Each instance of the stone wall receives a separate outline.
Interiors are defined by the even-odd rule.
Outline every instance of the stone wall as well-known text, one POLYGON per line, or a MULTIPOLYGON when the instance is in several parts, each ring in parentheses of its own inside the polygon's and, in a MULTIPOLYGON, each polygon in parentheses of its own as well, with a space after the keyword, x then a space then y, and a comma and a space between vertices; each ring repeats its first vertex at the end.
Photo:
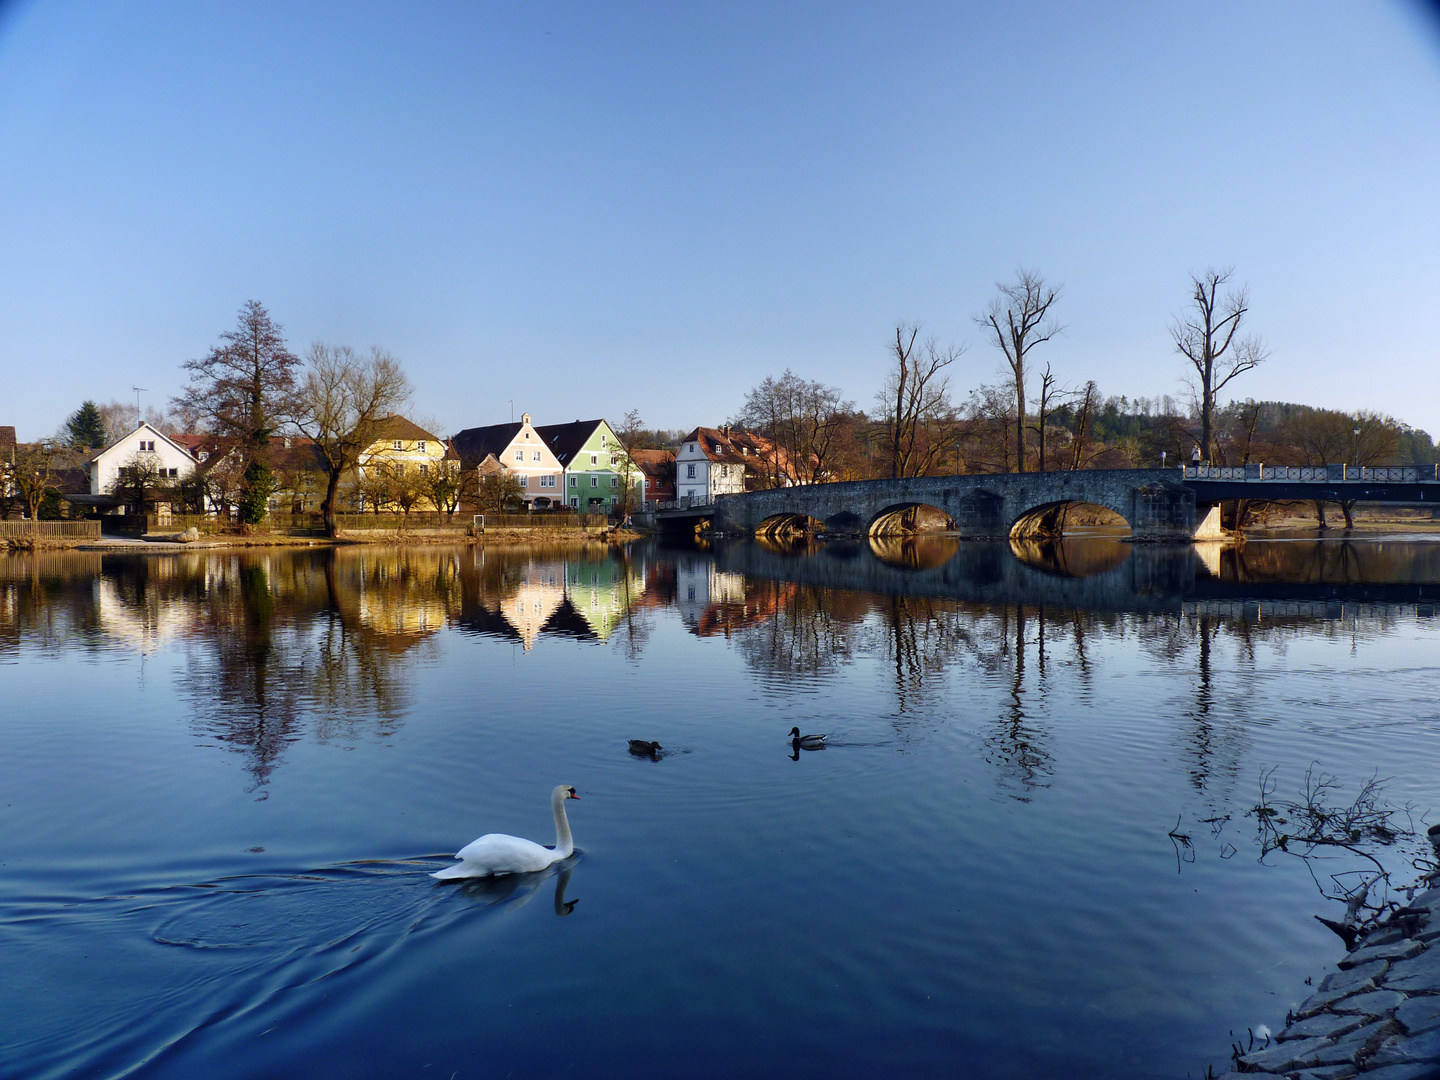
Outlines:
MULTIPOLYGON (((1221 1078, 1268 1076, 1313 1080, 1428 1080, 1440 1076, 1440 932, 1440 872, 1422 880, 1422 890, 1360 941, 1318 985, 1314 993, 1286 1016, 1286 1024, 1270 1044, 1238 1057, 1235 1071, 1221 1078)), ((1440 845, 1440 825, 1430 831, 1432 841, 1440 845)))

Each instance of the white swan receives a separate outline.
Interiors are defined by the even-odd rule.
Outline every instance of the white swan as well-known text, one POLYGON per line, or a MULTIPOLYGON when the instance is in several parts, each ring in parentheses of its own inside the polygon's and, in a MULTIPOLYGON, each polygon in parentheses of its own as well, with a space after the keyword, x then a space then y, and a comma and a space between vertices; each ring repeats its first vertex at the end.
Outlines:
POLYGON ((574 846, 564 806, 565 799, 578 799, 575 789, 567 785, 559 785, 553 790, 551 799, 556 829, 556 845, 551 849, 522 838, 503 834, 486 834, 468 844, 456 854, 460 863, 431 874, 436 879, 447 880, 539 871, 572 855, 574 846))

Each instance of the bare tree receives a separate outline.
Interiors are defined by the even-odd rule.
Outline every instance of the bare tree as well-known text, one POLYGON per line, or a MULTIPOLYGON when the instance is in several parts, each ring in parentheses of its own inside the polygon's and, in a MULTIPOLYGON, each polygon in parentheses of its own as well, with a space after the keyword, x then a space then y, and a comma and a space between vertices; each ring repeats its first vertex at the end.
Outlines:
POLYGON ((899 478, 926 475, 954 443, 958 430, 958 418, 949 397, 949 380, 944 371, 964 354, 964 346, 940 348, 933 339, 917 344, 919 326, 902 324, 896 326, 894 342, 887 348, 893 362, 877 401, 882 439, 889 456, 891 478, 899 478))
POLYGON ((984 313, 976 317, 976 322, 990 333, 1005 359, 1013 377, 1016 405, 1015 428, 1017 472, 1026 472, 1025 437, 1026 401, 1025 370, 1028 355, 1033 348, 1060 333, 1063 327, 1050 317, 1050 310, 1060 295, 1060 287, 1050 288, 1038 273, 1021 267, 1017 271, 1016 281, 1012 284, 996 283, 999 294, 992 300, 984 313))
POLYGON ((771 438, 781 452, 773 455, 772 467, 775 471, 775 487, 781 483, 781 461, 787 457, 797 483, 814 484, 826 473, 837 435, 855 403, 844 400, 838 388, 802 379, 787 368, 779 380, 769 377, 747 394, 739 422, 771 438))
POLYGON ((1100 394, 1097 384, 1092 380, 1087 382, 1081 394, 1076 413, 1074 436, 1072 441, 1069 467, 1071 471, 1075 471, 1089 464, 1087 449, 1091 440, 1090 431, 1093 416, 1101 402, 1100 394))
POLYGON ((236 328, 221 335, 222 344, 214 347, 205 357, 183 364, 192 379, 182 394, 172 400, 176 411, 191 421, 203 423, 211 433, 229 442, 241 462, 245 485, 241 500, 241 521, 249 526, 264 518, 268 496, 275 486, 270 471, 268 445, 276 430, 295 415, 295 379, 301 360, 287 349, 280 326, 274 322, 262 304, 251 299, 240 310, 236 328))
POLYGON ((1239 335, 1248 311, 1248 286, 1226 289, 1234 273, 1233 266, 1218 270, 1209 267, 1202 275, 1191 275, 1193 287, 1192 308, 1185 316, 1173 318, 1170 329, 1177 351, 1184 355, 1195 369, 1195 387, 1201 418, 1200 446, 1203 460, 1212 461, 1214 452, 1214 417, 1217 395, 1231 380, 1259 365, 1269 354, 1259 337, 1239 335))
POLYGON ((172 490, 176 485, 172 485, 158 455, 152 452, 141 451, 134 454, 126 464, 120 466, 115 477, 110 485, 108 493, 121 498, 138 514, 145 514, 158 501, 172 501, 178 499, 172 490))
POLYGON ((297 394, 296 426, 314 442, 328 482, 322 508, 325 530, 330 537, 336 535, 336 516, 340 478, 355 468, 362 453, 375 441, 378 422, 399 411, 411 396, 411 385, 398 361, 384 350, 373 347, 368 357, 357 356, 349 346, 330 346, 316 342, 308 353, 309 368, 297 394))
POLYGON ((59 493, 60 472, 76 464, 76 456, 59 443, 52 440, 44 440, 36 443, 18 445, 11 455, 11 460, 0 465, 0 486, 7 484, 31 521, 37 519, 42 505, 53 492, 59 493))
POLYGON ((1037 433, 1039 454, 1038 465, 1041 472, 1047 471, 1047 421, 1057 409, 1068 403, 1072 395, 1059 387, 1057 378, 1053 375, 1050 364, 1047 363, 1041 377, 1041 386, 1038 402, 1037 424, 1031 429, 1037 433))

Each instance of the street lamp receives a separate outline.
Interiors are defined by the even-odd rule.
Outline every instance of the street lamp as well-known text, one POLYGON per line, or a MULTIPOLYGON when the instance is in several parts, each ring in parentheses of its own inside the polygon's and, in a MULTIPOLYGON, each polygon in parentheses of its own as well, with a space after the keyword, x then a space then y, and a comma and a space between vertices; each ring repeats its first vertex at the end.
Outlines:
POLYGON ((1355 427, 1352 433, 1354 440, 1353 454, 1355 467, 1357 468, 1357 476, 1359 467, 1358 456, 1358 440, 1361 430, 1359 427, 1355 427))

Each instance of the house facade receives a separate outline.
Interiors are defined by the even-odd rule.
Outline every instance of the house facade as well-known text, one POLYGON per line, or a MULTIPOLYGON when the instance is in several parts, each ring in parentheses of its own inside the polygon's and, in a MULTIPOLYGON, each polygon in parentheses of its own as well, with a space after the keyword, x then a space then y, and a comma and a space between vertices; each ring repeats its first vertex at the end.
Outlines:
POLYGON ((681 443, 675 454, 675 489, 677 497, 709 501, 718 495, 731 494, 774 486, 778 471, 780 487, 794 482, 788 465, 768 438, 747 432, 733 432, 728 428, 697 427, 681 443))
POLYGON ((436 473, 458 473, 460 466, 458 455, 446 441, 403 417, 392 415, 377 421, 373 442, 357 457, 354 498, 361 509, 372 509, 377 506, 396 505, 402 500, 413 499, 412 507, 423 510, 440 510, 426 485, 436 473))
MULTIPOLYGON (((122 470, 138 470, 147 480, 169 484, 189 478, 195 473, 197 458, 191 448, 179 442, 147 423, 141 422, 136 428, 92 457, 86 464, 90 496, 95 497, 111 496, 120 485, 122 470)), ((92 498, 92 504, 99 505, 103 500, 92 498)))
POLYGON ((644 475, 644 499, 649 502, 674 500, 676 496, 676 459, 674 451, 657 449, 636 449, 631 455, 635 464, 644 475))
POLYGON ((574 511, 585 513, 610 513, 622 502, 628 489, 632 506, 642 499, 643 473, 630 462, 618 438, 605 420, 599 419, 556 425, 545 425, 536 429, 563 469, 563 505, 574 511))
POLYGON ((496 465, 517 479, 527 509, 546 509, 566 504, 562 493, 564 467, 533 425, 528 411, 519 422, 466 429, 453 436, 452 441, 461 468, 497 471, 496 465))

